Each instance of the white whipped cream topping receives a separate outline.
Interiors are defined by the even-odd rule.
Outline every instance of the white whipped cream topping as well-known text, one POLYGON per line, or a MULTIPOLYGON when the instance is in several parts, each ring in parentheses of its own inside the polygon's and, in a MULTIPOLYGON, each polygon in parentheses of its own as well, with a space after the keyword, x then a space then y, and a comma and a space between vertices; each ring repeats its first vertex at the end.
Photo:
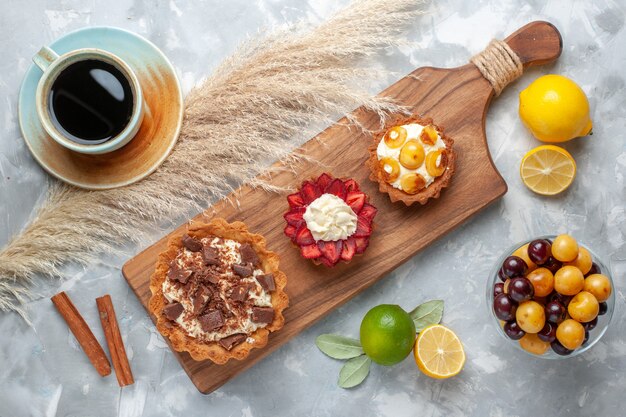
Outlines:
POLYGON ((349 205, 348 205, 340 198, 332 194, 327 193, 322 195, 315 200, 307 207, 303 217, 308 228, 316 241, 336 241, 346 239, 354 233, 357 227, 357 216, 349 205))
MULTIPOLYGON (((251 334, 259 328, 267 325, 253 322, 251 318, 252 312, 249 308, 245 317, 239 317, 235 316, 225 319, 225 325, 222 331, 207 332, 203 330, 197 318, 192 317, 193 306, 192 301, 183 297, 183 291, 172 284, 169 279, 165 279, 162 285, 163 295, 169 302, 178 301, 183 305, 184 310, 175 321, 191 336, 208 341, 217 341, 233 334, 242 333, 251 334)), ((250 283, 252 288, 248 293, 248 297, 257 306, 267 307, 271 306, 271 295, 267 293, 254 277, 265 274, 260 268, 253 271, 253 276, 241 279, 235 279, 232 273, 225 274, 224 278, 231 278, 235 280, 223 279, 219 281, 219 295, 228 306, 231 302, 227 296, 227 292, 232 286, 232 282, 250 283)), ((241 262, 239 251, 240 243, 230 239, 224 239, 221 243, 219 238, 208 239, 204 238, 201 243, 217 248, 225 253, 224 258, 235 264, 241 262)), ((204 263, 200 252, 194 252, 184 249, 177 259, 179 267, 189 262, 200 265, 204 263)))
MULTIPOLYGON (((407 137, 405 142, 411 139, 417 139, 423 146, 425 155, 434 150, 442 149, 446 147, 438 132, 437 139, 434 145, 425 144, 419 139, 424 126, 417 123, 413 123, 411 124, 402 126, 407 132, 407 137)), ((394 188, 401 189, 401 184, 400 180, 406 173, 418 173, 425 179, 427 188, 434 181, 435 177, 433 177, 427 172, 424 161, 421 166, 416 169, 410 169, 406 168, 400 164, 400 174, 396 180, 392 183, 390 183, 394 188)), ((399 157, 402 147, 396 148, 392 148, 388 147, 383 138, 380 141, 377 148, 377 154, 378 160, 389 157, 399 161, 399 157)), ((441 156, 439 157, 437 162, 439 165, 441 156)))

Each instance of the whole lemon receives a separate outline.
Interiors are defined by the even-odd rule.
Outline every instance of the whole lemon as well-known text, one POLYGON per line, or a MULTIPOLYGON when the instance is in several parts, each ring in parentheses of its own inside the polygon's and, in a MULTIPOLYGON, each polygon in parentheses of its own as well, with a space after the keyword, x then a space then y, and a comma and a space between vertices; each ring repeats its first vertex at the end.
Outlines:
POLYGON ((551 74, 540 77, 531 83, 527 88, 520 92, 519 101, 519 113, 523 122, 536 138, 542 141, 553 143, 564 142, 574 138, 590 134, 592 129, 592 122, 589 115, 589 105, 587 97, 584 92, 575 82, 564 76, 551 74))

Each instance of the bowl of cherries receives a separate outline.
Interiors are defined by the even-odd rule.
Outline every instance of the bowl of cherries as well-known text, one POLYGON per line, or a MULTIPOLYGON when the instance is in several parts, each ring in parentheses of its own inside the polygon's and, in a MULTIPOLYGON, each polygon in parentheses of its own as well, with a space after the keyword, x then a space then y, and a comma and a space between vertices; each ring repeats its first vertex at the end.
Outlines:
POLYGON ((519 348, 533 355, 549 359, 555 359, 575 356, 589 349, 600 339, 607 329, 612 316, 615 300, 612 277, 608 268, 589 248, 579 243, 571 235, 564 234, 556 236, 545 236, 518 244, 506 251, 498 261, 488 281, 487 292, 488 305, 500 333, 519 348))

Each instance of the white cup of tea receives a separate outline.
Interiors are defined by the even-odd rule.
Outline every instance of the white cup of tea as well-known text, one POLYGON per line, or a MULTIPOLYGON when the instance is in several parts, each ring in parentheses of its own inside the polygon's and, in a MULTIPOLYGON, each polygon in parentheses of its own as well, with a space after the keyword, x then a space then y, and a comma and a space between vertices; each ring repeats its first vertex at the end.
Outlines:
POLYGON ((33 58, 34 63, 43 71, 36 90, 36 110, 42 126, 51 138, 64 147, 73 151, 86 154, 101 154, 117 150, 131 141, 139 129, 147 109, 137 77, 130 67, 122 59, 111 53, 97 48, 85 48, 72 51, 59 55, 51 49, 44 46, 33 58))

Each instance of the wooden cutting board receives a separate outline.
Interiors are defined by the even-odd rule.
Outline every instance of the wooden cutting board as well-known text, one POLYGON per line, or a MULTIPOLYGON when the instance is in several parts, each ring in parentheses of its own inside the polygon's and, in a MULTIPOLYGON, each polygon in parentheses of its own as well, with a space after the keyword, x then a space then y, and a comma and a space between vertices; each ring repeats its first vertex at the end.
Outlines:
MULTIPOLYGON (((284 223, 283 214, 288 208, 285 196, 267 192, 244 185, 236 191, 238 206, 223 199, 192 220, 207 220, 214 216, 245 222, 250 230, 266 237, 269 249, 281 256, 281 268, 288 276, 287 292, 290 298, 290 306, 285 312, 286 323, 283 329, 270 335, 268 345, 262 349, 256 349, 243 361, 230 360, 226 365, 216 365, 209 361, 196 362, 186 353, 173 352, 198 389, 204 393, 209 393, 266 356, 316 321, 370 286, 413 256, 418 251, 459 225, 505 193, 508 187, 492 163, 485 135, 485 116, 494 93, 492 87, 472 63, 453 69, 419 68, 381 93, 411 107, 414 113, 433 118, 455 141, 455 148, 458 154, 457 169, 450 187, 444 190, 440 198, 422 206, 416 205, 408 207, 401 203, 391 204, 387 195, 378 192, 377 185, 368 179, 369 171, 364 165, 372 137, 336 123, 303 145, 298 151, 321 162, 323 166, 302 162, 295 167, 295 173, 285 172, 272 176, 271 183, 277 186, 298 186, 303 181, 326 171, 338 177, 354 177, 379 211, 375 219, 375 230, 365 255, 354 258, 349 264, 341 263, 333 269, 314 265, 300 256, 299 252, 283 234, 284 223)), ((520 57, 525 67, 554 61, 561 54, 562 42, 559 32, 548 22, 532 22, 508 37, 506 41, 520 57)), ((149 282, 158 254, 166 249, 167 235, 126 263, 121 271, 143 305, 147 306, 150 297, 149 282)), ((376 130, 379 122, 377 115, 358 108, 353 114, 366 128, 376 130)), ((172 234, 186 228, 185 223, 172 234)))

